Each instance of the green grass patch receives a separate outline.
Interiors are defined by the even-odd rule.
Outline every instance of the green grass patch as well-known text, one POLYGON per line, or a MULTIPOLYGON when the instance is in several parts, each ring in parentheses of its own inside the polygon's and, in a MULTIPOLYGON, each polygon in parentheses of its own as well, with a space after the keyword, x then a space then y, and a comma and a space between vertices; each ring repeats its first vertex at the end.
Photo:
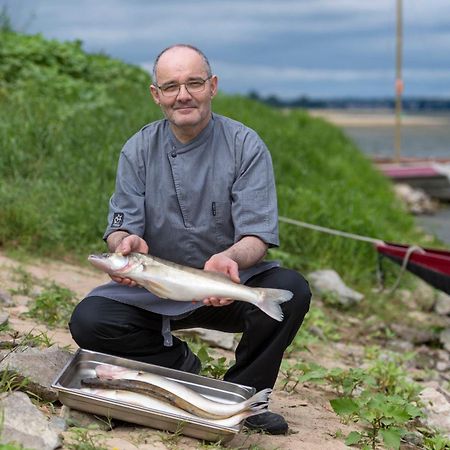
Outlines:
MULTIPOLYGON (((101 237, 105 228, 109 196, 113 193, 118 156, 124 142, 143 125, 161 117, 160 109, 153 103, 148 92, 150 76, 142 70, 100 54, 86 54, 79 41, 63 43, 44 39, 41 35, 29 36, 11 32, 7 26, 0 36, 0 113, 4 119, 0 124, 0 203, 2 207, 0 218, 0 248, 74 260, 84 260, 88 253, 102 249, 101 237)), ((420 243, 422 238, 415 230, 413 220, 397 202, 389 184, 339 129, 302 111, 283 112, 243 97, 219 94, 214 101, 214 111, 241 121, 257 131, 265 141, 272 154, 278 189, 279 211, 283 216, 331 228, 392 241, 420 243)), ((372 245, 304 229, 280 223, 281 247, 271 251, 271 256, 281 260, 287 266, 306 272, 313 269, 332 267, 356 287, 368 288, 374 281, 376 255, 372 245)))
POLYGON ((30 317, 35 319, 51 328, 54 327, 66 327, 76 303, 75 293, 69 289, 59 286, 56 283, 52 283, 34 298, 28 312, 24 314, 26 317, 30 317))

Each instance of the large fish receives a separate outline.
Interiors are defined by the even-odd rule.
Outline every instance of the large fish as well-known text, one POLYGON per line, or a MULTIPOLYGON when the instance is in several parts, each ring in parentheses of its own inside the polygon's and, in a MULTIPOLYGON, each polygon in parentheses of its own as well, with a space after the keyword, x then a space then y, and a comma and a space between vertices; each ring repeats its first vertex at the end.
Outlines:
POLYGON ((124 390, 155 397, 184 410, 198 417, 213 419, 224 419, 241 413, 245 411, 261 411, 267 408, 271 389, 264 389, 243 402, 227 404, 209 399, 185 385, 153 373, 134 370, 119 366, 109 365, 98 365, 95 369, 98 378, 83 379, 82 384, 90 387, 103 389, 124 390))
POLYGON ((106 253, 98 255, 90 255, 88 259, 95 266, 111 275, 132 279, 139 285, 144 287, 159 297, 180 301, 200 301, 209 297, 220 297, 243 301, 251 303, 259 308, 269 316, 278 321, 283 321, 283 313, 279 305, 291 299, 293 295, 291 291, 279 289, 261 288, 252 288, 232 281, 224 274, 202 270, 184 266, 149 255, 134 253, 125 256, 120 253, 106 253))
POLYGON ((207 420, 210 424, 223 427, 233 427, 237 425, 245 419, 264 411, 266 407, 260 406, 261 411, 257 409, 251 410, 248 409, 227 418, 219 419, 203 419, 196 416, 174 406, 159 399, 138 393, 120 390, 104 389, 96 389, 83 387, 80 391, 90 394, 116 401, 146 408, 167 414, 176 415, 178 420, 182 417, 192 420, 203 421, 207 420))

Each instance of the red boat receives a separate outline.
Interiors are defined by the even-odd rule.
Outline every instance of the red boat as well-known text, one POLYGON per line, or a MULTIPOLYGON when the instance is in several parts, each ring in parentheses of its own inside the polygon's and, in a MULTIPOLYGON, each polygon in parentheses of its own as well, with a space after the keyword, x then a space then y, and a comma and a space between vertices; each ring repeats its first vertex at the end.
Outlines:
POLYGON ((400 265, 404 265, 407 270, 415 274, 434 287, 450 295, 450 251, 413 247, 392 243, 383 242, 375 245, 376 249, 380 255, 385 256, 400 265))
POLYGON ((409 185, 414 188, 423 190, 431 197, 444 201, 450 201, 450 160, 445 159, 437 160, 415 159, 401 159, 398 163, 391 160, 378 160, 374 161, 379 170, 389 178, 396 183, 404 183, 409 185))

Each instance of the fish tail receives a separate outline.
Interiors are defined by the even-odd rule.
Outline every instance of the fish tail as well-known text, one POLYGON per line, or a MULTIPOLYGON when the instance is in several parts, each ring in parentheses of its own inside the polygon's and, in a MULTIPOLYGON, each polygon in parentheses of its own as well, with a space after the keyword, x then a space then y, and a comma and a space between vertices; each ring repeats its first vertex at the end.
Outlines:
POLYGON ((293 293, 290 291, 281 289, 263 288, 256 288, 259 292, 259 297, 258 301, 254 303, 257 306, 264 312, 271 317, 276 320, 281 322, 283 319, 283 313, 281 309, 280 304, 290 300, 293 296, 293 293))
POLYGON ((267 388, 258 392, 251 397, 243 403, 247 406, 247 407, 253 410, 256 408, 261 409, 260 406, 267 407, 269 400, 270 394, 272 393, 272 389, 268 388, 267 388))

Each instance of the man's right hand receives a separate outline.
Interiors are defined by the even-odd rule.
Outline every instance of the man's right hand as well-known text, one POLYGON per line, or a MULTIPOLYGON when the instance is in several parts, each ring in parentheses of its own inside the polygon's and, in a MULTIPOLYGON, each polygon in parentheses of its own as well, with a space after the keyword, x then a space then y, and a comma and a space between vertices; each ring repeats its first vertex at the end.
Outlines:
MULTIPOLYGON (((124 236, 120 241, 120 236, 113 236, 115 233, 112 233, 108 238, 108 244, 111 250, 117 253, 121 253, 125 255, 135 252, 147 254, 149 250, 147 243, 142 238, 137 235, 124 234, 124 236)), ((125 278, 111 275, 111 279, 116 282, 120 284, 132 287, 137 285, 137 283, 129 278, 125 278)), ((124 232, 118 231, 117 233, 122 233, 124 232)))

